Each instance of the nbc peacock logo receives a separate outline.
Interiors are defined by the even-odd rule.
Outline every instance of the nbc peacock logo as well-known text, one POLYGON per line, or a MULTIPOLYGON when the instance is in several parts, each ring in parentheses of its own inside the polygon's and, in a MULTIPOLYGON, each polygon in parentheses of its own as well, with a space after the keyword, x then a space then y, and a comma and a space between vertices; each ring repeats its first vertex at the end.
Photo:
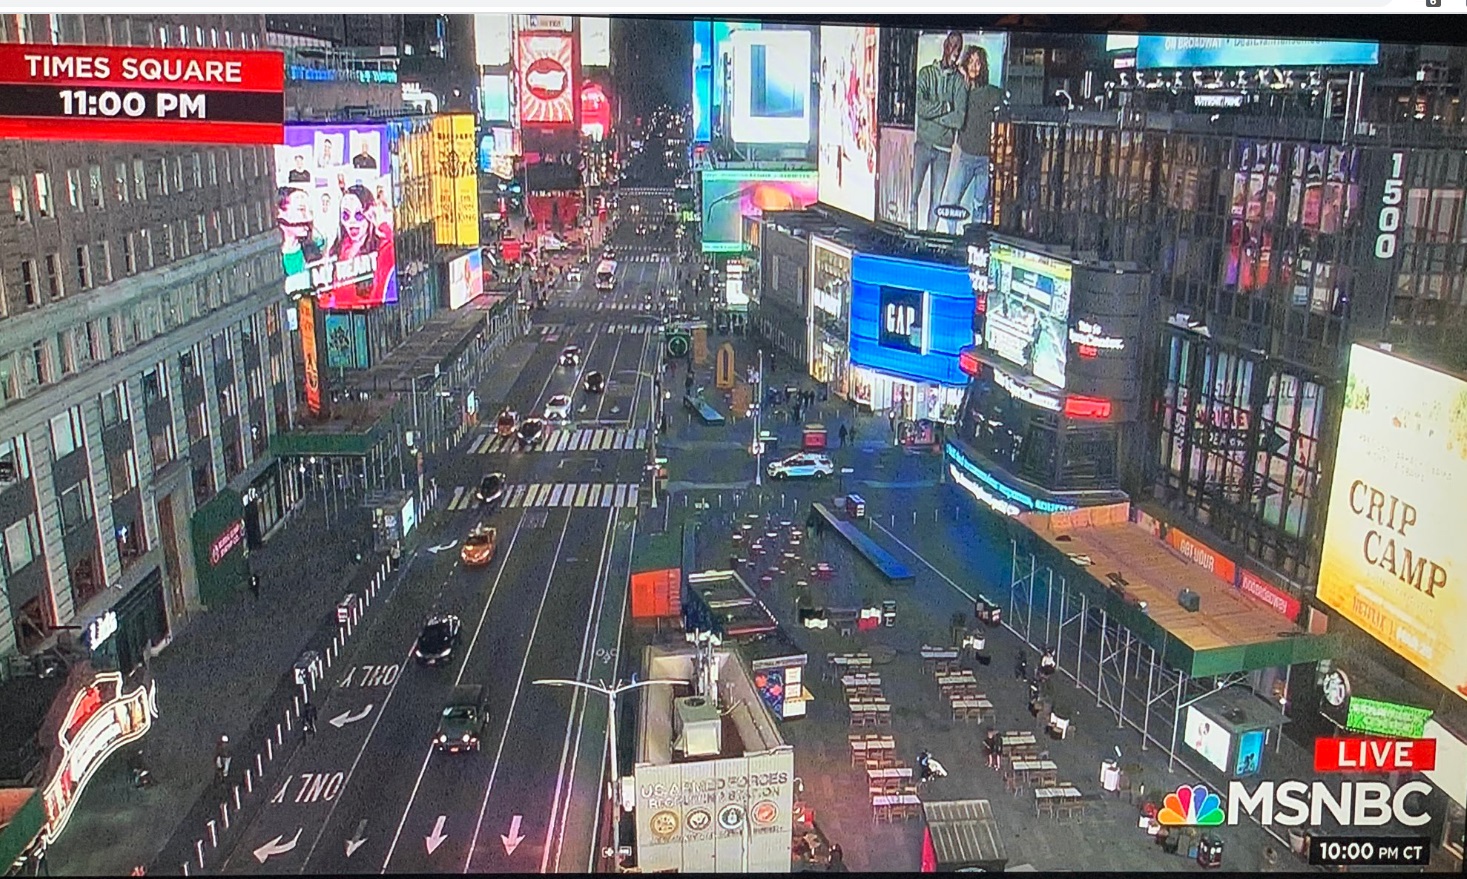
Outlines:
POLYGON ((1162 808, 1157 817, 1158 824, 1168 826, 1216 826, 1224 824, 1225 818, 1219 797, 1202 785, 1188 786, 1183 784, 1173 793, 1167 794, 1162 808))

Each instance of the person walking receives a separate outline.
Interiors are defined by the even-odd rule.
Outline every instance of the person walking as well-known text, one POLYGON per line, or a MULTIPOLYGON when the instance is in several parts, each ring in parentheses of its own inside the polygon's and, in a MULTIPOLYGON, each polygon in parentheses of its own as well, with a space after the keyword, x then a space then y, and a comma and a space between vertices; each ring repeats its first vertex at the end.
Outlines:
POLYGON ((895 426, 897 417, 897 413, 895 407, 893 407, 888 410, 888 417, 889 427, 892 433, 895 434, 895 426))
POLYGON ((254 599, 258 600, 260 597, 260 589, 261 587, 259 575, 252 572, 249 576, 249 585, 250 591, 254 599))
POLYGON ((984 743, 988 766, 996 771, 1001 770, 1002 754, 1002 744, 996 728, 988 728, 984 743))
POLYGON ((314 736, 316 732, 316 725, 318 717, 318 710, 315 704, 311 702, 307 702, 302 712, 301 721, 303 736, 306 737, 314 736))
POLYGON ((846 444, 847 436, 847 431, 846 427, 843 423, 839 429, 838 433, 839 439, 839 447, 844 448, 846 444))

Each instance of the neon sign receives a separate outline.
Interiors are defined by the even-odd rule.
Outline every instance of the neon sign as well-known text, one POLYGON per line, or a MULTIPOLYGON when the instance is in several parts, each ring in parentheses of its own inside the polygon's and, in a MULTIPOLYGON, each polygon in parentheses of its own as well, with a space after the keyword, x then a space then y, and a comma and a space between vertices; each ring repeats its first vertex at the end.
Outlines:
POLYGON ((220 562, 233 548, 239 544, 244 534, 244 524, 242 520, 236 520, 214 541, 210 548, 210 563, 217 566, 220 562))
POLYGON ((117 615, 114 611, 110 610, 90 623, 84 632, 83 641, 88 649, 94 650, 117 632, 119 624, 117 615))
POLYGON ((1021 512, 1031 510, 1046 513, 1074 511, 1078 506, 1038 499, 1004 484, 969 460, 955 445, 949 443, 946 450, 947 456, 952 463, 949 471, 952 476, 981 502, 1006 515, 1017 515, 1021 512), (959 467, 966 472, 960 474, 959 467))
POLYGON ((1039 391, 1021 383, 1012 376, 1000 369, 994 369, 995 383, 1016 399, 1051 411, 1058 412, 1062 410, 1062 403, 1059 398, 1039 391))
POLYGON ((51 845, 64 829, 83 790, 105 759, 122 747, 141 738, 148 732, 157 716, 156 683, 151 683, 126 694, 121 693, 122 677, 121 672, 104 672, 98 674, 91 684, 76 694, 61 726, 57 738, 61 756, 54 774, 43 790, 43 805, 46 821, 41 833, 44 842, 51 845))
POLYGON ((1113 408, 1112 403, 1109 399, 1077 395, 1073 395, 1066 398, 1063 411, 1066 416, 1078 419, 1093 419, 1102 420, 1110 418, 1113 408))
POLYGON ((1101 326, 1085 320, 1078 320, 1077 326, 1069 329, 1069 340, 1078 346, 1078 352, 1082 357, 1091 358, 1098 356, 1100 351, 1121 351, 1125 349, 1125 339, 1107 335, 1101 326))

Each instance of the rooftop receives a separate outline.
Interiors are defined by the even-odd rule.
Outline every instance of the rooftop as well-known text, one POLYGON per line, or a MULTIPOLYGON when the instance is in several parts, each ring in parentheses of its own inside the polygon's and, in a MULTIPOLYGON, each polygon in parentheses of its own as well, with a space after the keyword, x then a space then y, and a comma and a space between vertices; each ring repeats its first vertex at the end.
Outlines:
MULTIPOLYGON (((637 764, 663 765, 695 761, 700 758, 687 759, 675 754, 672 746, 674 736, 673 717, 674 699, 695 694, 694 679, 695 650, 691 645, 669 648, 653 645, 644 650, 643 669, 645 679, 689 681, 686 687, 648 687, 643 689, 638 720, 637 764)), ((766 753, 786 746, 773 718, 754 687, 747 671, 732 650, 715 649, 713 655, 716 672, 718 702, 722 716, 722 749, 716 757, 701 758, 709 760, 766 753)))

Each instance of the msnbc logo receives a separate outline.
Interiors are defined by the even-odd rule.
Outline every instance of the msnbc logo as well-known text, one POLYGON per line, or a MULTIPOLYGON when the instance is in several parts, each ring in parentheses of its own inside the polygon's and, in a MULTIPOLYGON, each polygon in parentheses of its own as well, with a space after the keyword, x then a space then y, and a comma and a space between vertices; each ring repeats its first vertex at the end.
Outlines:
POLYGON ((1163 806, 1156 819, 1161 825, 1172 826, 1194 825, 1199 826, 1216 826, 1224 824, 1225 816, 1220 806, 1220 799, 1203 785, 1190 786, 1182 785, 1173 793, 1167 795, 1163 806))

